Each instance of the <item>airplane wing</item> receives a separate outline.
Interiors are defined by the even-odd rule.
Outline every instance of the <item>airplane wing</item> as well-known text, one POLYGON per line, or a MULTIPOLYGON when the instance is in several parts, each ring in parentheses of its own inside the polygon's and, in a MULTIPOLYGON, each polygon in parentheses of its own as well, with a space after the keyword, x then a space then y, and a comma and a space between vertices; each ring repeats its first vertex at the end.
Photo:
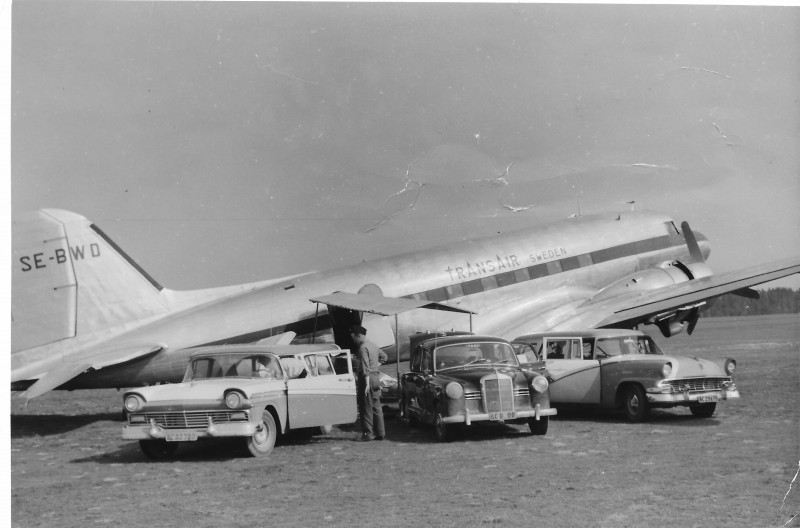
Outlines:
POLYGON ((754 286, 800 272, 800 257, 793 258, 764 264, 735 271, 717 274, 631 295, 622 295, 595 303, 590 299, 576 308, 575 316, 556 325, 555 330, 584 328, 621 327, 630 327, 643 323, 652 323, 679 313, 695 310, 711 299, 725 294, 738 292, 754 286))
POLYGON ((61 364, 40 376, 37 381, 20 395, 28 400, 32 399, 58 387, 90 369, 96 370, 113 365, 121 364, 126 362, 153 354, 165 348, 164 344, 153 343, 151 344, 128 344, 117 346, 99 348, 91 352, 88 356, 80 358, 80 362, 65 365, 61 364))

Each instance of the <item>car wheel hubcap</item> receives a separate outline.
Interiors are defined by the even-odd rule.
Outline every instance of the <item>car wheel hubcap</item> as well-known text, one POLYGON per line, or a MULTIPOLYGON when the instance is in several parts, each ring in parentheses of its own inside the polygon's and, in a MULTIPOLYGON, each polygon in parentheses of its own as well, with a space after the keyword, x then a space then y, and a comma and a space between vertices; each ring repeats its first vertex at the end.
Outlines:
POLYGON ((262 423, 256 431, 254 435, 254 439, 255 443, 260 445, 265 443, 268 435, 266 426, 262 423))
POLYGON ((639 407, 639 400, 637 395, 633 395, 630 399, 629 405, 632 411, 637 411, 639 407))

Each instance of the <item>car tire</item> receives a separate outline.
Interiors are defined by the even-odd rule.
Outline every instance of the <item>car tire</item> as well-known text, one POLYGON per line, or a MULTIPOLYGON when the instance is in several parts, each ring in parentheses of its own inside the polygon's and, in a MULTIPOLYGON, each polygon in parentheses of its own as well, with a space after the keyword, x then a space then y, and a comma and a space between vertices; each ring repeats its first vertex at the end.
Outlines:
POLYGON ((277 439, 278 433, 276 423, 272 415, 269 411, 265 410, 263 413, 262 419, 255 433, 246 439, 246 448, 250 455, 254 457, 260 457, 268 455, 273 449, 277 439))
POLYGON ((448 431, 448 426, 444 421, 441 413, 437 413, 434 419, 434 432, 437 442, 447 442, 449 438, 448 431))
POLYGON ((178 446, 178 442, 168 442, 164 440, 140 440, 139 445, 142 452, 150 459, 158 460, 171 457, 176 451, 178 446))
POLYGON ((624 392, 623 408, 628 419, 632 422, 640 422, 646 419, 649 413, 649 405, 644 391, 642 387, 638 385, 629 385, 624 392))
POLYGON ((528 424, 532 434, 535 435, 546 435, 549 427, 549 416, 540 416, 540 420, 537 420, 533 417, 528 418, 528 424))
POLYGON ((693 405, 690 406, 690 410, 692 414, 696 417, 701 418, 710 418, 714 414, 716 407, 716 402, 709 403, 705 403, 693 405))

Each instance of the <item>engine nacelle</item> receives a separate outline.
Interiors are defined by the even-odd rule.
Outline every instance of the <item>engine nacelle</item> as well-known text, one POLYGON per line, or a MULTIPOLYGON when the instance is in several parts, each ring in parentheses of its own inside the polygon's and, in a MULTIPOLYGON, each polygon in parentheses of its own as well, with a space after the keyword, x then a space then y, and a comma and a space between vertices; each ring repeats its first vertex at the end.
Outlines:
POLYGON ((649 268, 629 275, 617 281, 602 289, 593 297, 593 301, 598 301, 623 295, 645 292, 688 281, 692 279, 707 276, 712 274, 711 270, 703 263, 693 263, 685 264, 679 261, 668 261, 654 268, 649 268))
MULTIPOLYGON (((643 293, 700 278, 712 275, 710 268, 704 262, 694 262, 668 261, 654 268, 649 268, 629 275, 615 282, 598 292, 592 299, 595 302, 614 297, 639 293, 643 293)), ((660 314, 645 323, 656 324, 666 338, 680 333, 686 328, 691 334, 697 322, 700 305, 685 309, 677 309, 668 313, 660 314)))

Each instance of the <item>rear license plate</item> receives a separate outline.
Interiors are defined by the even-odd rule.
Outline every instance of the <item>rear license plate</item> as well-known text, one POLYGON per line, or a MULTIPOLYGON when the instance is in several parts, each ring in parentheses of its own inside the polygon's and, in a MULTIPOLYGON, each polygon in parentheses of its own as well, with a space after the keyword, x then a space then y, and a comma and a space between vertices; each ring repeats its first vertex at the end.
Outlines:
POLYGON ((702 396, 698 396, 698 402, 701 403, 706 403, 717 402, 718 400, 718 396, 716 395, 700 395, 702 396))
POLYGON ((192 441, 196 441, 198 438, 197 432, 193 431, 183 431, 179 432, 166 432, 166 441, 171 442, 192 441))
POLYGON ((489 412, 489 420, 495 421, 512 419, 516 419, 516 411, 507 411, 505 412, 489 412))

